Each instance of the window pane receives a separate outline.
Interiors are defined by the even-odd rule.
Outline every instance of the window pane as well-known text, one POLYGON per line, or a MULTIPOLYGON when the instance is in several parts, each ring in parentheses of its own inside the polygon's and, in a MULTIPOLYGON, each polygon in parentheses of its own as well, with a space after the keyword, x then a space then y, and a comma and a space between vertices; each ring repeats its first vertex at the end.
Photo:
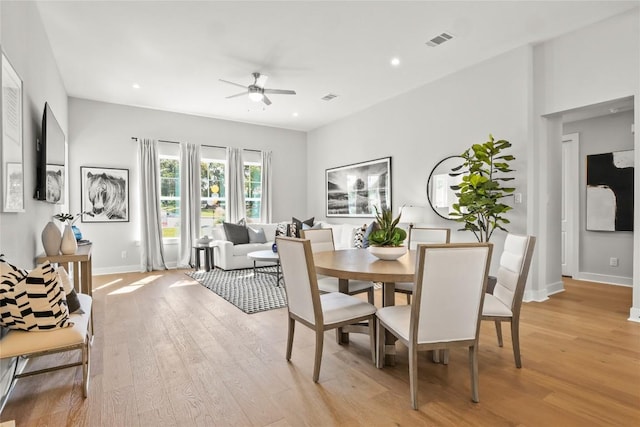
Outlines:
POLYGON ((161 199, 161 220, 163 235, 164 238, 174 238, 179 236, 180 232, 180 217, 179 200, 173 200, 161 199))
POLYGON ((257 164, 249 164, 245 163, 244 167, 245 183, 245 194, 246 216, 246 220, 249 222, 260 222, 260 209, 261 187, 261 165, 257 164))
POLYGON ((180 195, 179 172, 179 159, 172 157, 166 157, 160 156, 160 187, 161 195, 160 199, 161 207, 161 222, 163 238, 177 238, 180 234, 180 218, 179 199, 180 195))

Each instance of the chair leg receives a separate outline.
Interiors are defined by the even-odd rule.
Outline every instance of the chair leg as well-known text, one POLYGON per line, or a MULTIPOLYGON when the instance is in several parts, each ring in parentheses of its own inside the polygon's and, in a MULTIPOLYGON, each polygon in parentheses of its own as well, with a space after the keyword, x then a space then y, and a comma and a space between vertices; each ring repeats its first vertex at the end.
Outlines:
POLYGON ((367 292, 368 298, 368 302, 373 305, 375 305, 374 294, 374 288, 372 287, 370 288, 369 288, 367 292))
POLYGON ((520 354, 519 335, 519 323, 517 319, 511 319, 511 329, 512 341, 515 363, 517 368, 521 368, 521 358, 520 354))
POLYGON ((314 382, 318 382, 322 356, 323 349, 323 345, 324 331, 321 329, 316 329, 316 344, 314 365, 313 380, 314 382))
POLYGON ((410 305, 411 303, 411 294, 407 293, 406 296, 407 305, 410 305))
POLYGON ((291 359, 292 347, 293 340, 295 328, 295 320, 289 316, 288 329, 287 347, 286 352, 286 360, 288 361, 291 359))
POLYGON ((443 349, 442 352, 442 362, 444 365, 448 365, 449 363, 449 349, 443 349))
POLYGON ((382 325, 379 319, 376 320, 377 340, 377 349, 376 362, 377 368, 383 368, 384 364, 385 354, 385 329, 382 325))
POLYGON ((431 351, 432 355, 432 362, 435 363, 440 363, 440 351, 437 349, 435 349, 431 351))
POLYGON ((412 408, 416 411, 418 408, 418 400, 417 396, 418 392, 417 359, 417 348, 411 344, 408 352, 409 364, 410 387, 412 408))
POLYGON ((373 315, 369 320, 368 322, 369 328, 370 346, 371 350, 372 361, 376 366, 376 354, 377 350, 376 345, 376 324, 375 315, 373 315))
POLYGON ((83 344, 82 351, 82 359, 83 381, 83 396, 85 399, 88 395, 89 370, 90 355, 89 354, 89 344, 90 338, 87 333, 86 342, 84 346, 83 344))
POLYGON ((501 325, 501 321, 497 320, 496 319, 495 324, 498 342, 499 347, 503 347, 503 342, 501 325))
POLYGON ((476 344, 469 347, 469 362, 471 377, 471 387, 472 401, 478 404, 479 400, 478 372, 477 346, 477 342, 476 344))

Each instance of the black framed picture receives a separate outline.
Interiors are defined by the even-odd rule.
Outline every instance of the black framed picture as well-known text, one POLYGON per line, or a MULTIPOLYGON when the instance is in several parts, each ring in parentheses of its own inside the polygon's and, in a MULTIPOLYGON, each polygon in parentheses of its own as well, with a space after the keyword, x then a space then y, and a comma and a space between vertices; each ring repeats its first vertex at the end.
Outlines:
POLYGON ((88 167, 84 166, 80 168, 81 170, 81 208, 82 212, 90 212, 94 216, 86 215, 82 215, 82 222, 129 222, 129 169, 123 169, 96 167, 88 167))
POLYGON ((380 210, 384 208, 391 209, 391 157, 384 158, 333 168, 326 170, 326 217, 375 217, 375 206, 380 210))

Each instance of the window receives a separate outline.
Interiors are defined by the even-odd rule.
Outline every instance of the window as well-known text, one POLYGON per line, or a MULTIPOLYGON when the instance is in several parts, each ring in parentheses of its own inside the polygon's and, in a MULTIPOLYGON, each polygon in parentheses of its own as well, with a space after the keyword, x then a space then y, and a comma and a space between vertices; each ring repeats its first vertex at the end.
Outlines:
POLYGON ((163 238, 175 238, 179 236, 180 230, 180 193, 179 170, 179 162, 178 157, 173 156, 159 155, 160 167, 160 184, 161 190, 160 194, 161 212, 161 221, 163 238))
POLYGON ((244 165, 245 191, 246 222, 252 223, 260 222, 261 206, 261 164, 253 162, 245 162, 244 165))
POLYGON ((222 160, 203 159, 201 163, 201 227, 211 227, 224 221, 226 216, 226 200, 225 169, 226 161, 222 160))

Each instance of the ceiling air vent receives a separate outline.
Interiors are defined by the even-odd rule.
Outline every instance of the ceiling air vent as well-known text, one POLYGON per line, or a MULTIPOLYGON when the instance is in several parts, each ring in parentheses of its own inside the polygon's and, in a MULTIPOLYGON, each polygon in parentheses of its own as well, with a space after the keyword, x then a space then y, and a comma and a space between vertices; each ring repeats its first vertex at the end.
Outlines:
POLYGON ((438 46, 447 41, 451 40, 453 37, 453 35, 449 33, 444 32, 439 35, 433 38, 427 42, 425 43, 429 46, 434 47, 438 46))
POLYGON ((338 96, 338 95, 331 93, 330 93, 320 98, 325 101, 329 101, 332 100, 338 96))

